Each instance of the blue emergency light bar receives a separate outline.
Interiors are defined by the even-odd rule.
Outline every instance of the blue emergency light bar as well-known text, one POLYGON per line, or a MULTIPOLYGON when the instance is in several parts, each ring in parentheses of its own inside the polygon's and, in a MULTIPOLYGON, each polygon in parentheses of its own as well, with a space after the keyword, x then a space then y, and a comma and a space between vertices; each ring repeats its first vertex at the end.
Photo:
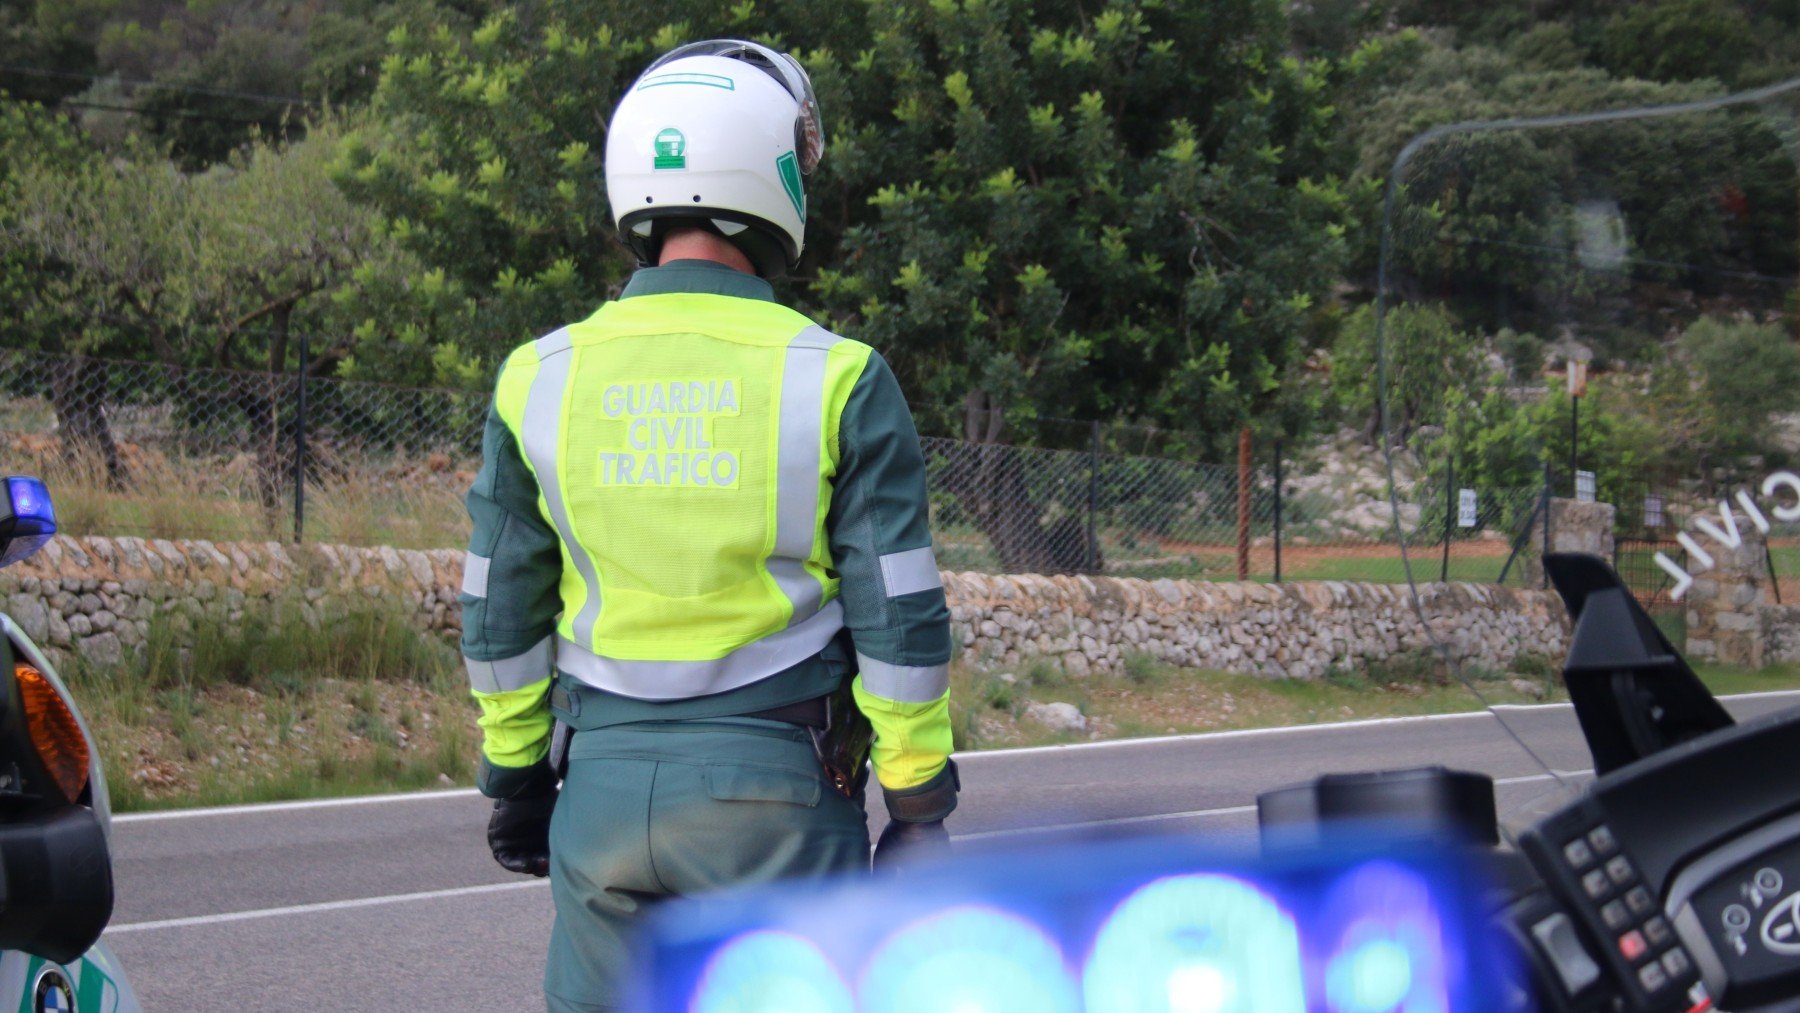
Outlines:
POLYGON ((0 504, 4 511, 0 516, 0 568, 19 561, 38 551, 56 532, 53 506, 47 489, 41 480, 26 475, 5 478, 6 502, 0 504))
POLYGON ((640 954, 635 1010, 704 1013, 887 1013, 928 1009, 970 1013, 1228 1013, 1384 1013, 1442 1013, 1501 1009, 1509 974, 1500 937, 1485 918, 1480 877, 1451 850, 1386 849, 1373 842, 1266 859, 1232 858, 1183 838, 1134 838, 956 859, 897 878, 859 878, 721 894, 672 904, 651 921, 640 954))

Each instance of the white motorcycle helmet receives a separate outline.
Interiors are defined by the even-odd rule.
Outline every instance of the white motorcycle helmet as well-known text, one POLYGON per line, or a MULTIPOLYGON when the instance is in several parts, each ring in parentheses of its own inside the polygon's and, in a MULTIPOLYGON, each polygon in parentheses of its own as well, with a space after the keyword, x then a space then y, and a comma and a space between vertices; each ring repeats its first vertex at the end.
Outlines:
POLYGON ((744 252, 759 275, 772 278, 794 268, 804 247, 805 179, 823 158, 824 138, 817 102, 807 73, 791 56, 754 43, 727 39, 687 44, 659 58, 629 88, 611 119, 605 154, 605 182, 619 236, 644 264, 655 264, 665 235, 677 228, 701 228, 727 239, 744 252))

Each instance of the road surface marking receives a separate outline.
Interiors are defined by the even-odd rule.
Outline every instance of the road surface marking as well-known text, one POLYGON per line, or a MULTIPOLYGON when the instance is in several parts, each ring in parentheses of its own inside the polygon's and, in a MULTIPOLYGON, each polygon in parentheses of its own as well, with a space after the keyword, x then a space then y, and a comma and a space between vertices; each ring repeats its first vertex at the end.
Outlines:
MULTIPOLYGON (((1232 739, 1310 731, 1327 732, 1349 729, 1492 717, 1490 711, 1472 711, 1447 714, 1419 715, 1338 722, 1077 743, 956 753, 958 763, 1053 752, 1063 752, 1232 739)), ((400 793, 143 812, 113 815, 112 822, 122 824, 206 817, 275 813, 322 808, 471 797, 479 795, 473 787, 423 792, 400 793)), ((1722 703, 1777 698, 1800 698, 1800 690, 1776 690, 1731 695, 1718 698, 1722 703)), ((1564 702, 1531 705, 1497 704, 1493 710, 1522 711, 1569 709, 1571 704, 1564 702)))
MULTIPOLYGON (((1495 717, 1490 710, 1438 714, 1416 715, 1326 723, 1283 726, 1176 735, 989 750, 956 754, 959 764, 974 760, 1067 751, 1079 751, 1197 741, 1234 739, 1312 731, 1328 732, 1342 730, 1495 717)), ((1800 702, 1800 690, 1781 690, 1718 697, 1721 703, 1776 697, 1791 697, 1800 702)), ((1526 705, 1494 705, 1494 710, 1532 710, 1569 709, 1573 706, 1567 702, 1526 705)))
POLYGON ((268 813, 395 802, 420 801, 478 796, 478 792, 474 787, 423 792, 392 793, 372 795, 316 799, 142 812, 114 815, 111 820, 116 824, 220 816, 268 813))
MULTIPOLYGON (((1022 827, 951 835, 953 841, 985 839, 1000 837, 1061 832, 1111 826, 1118 826, 1184 819, 1197 819, 1244 814, 1256 811, 1257 807, 1252 804, 1200 810, 1152 814, 1052 825, 1022 827)), ((1545 773, 1495 779, 1495 787, 1555 780, 1559 781, 1592 775, 1592 770, 1571 771, 1559 770, 1545 773)))
POLYGON ((509 882, 404 894, 372 897, 151 921, 112 926, 105 930, 107 935, 201 926, 277 917, 311 914, 436 899, 531 889, 547 886, 548 880, 533 879, 522 882, 509 882))
POLYGON ((1096 820, 1065 824, 1034 826, 951 835, 951 841, 975 840, 1011 836, 1052 833, 1110 826, 1116 826, 1190 818, 1195 819, 1251 813, 1258 808, 1254 805, 1241 805, 1211 809, 1096 820))
MULTIPOLYGON (((110 935, 204 926, 270 918, 313 914, 430 900, 532 889, 549 885, 547 880, 533 879, 528 881, 497 883, 394 895, 389 895, 150 921, 111 926, 105 931, 110 935)), ((1180 820, 1239 815, 1255 812, 1257 808, 1254 804, 1169 813, 1158 813, 1054 825, 1023 827, 952 835, 952 841, 963 841, 1180 820)), ((1495 786, 1523 784, 1591 775, 1592 771, 1558 771, 1496 779, 1495 786)))

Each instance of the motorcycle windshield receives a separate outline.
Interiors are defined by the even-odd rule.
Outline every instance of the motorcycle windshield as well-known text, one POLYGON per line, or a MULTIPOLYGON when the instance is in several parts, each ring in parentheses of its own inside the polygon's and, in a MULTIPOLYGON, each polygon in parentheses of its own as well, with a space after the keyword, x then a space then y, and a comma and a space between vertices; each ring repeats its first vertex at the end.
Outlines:
POLYGON ((1334 352, 1333 373, 1368 375, 1375 391, 1352 421, 1376 436, 1414 617, 1446 674, 1481 699, 1528 774, 1499 781, 1503 833, 1515 832, 1568 801, 1597 766, 1568 707, 1491 703, 1543 685, 1550 705, 1561 699, 1570 625, 1544 564, 1546 552, 1591 552, 1613 568, 1665 638, 1713 685, 1773 659, 1757 609, 1800 597, 1800 478, 1800 353, 1796 352, 1800 79, 1732 95, 1710 84, 1595 83, 1575 74, 1545 73, 1540 87, 1460 99, 1455 88, 1442 92, 1444 126, 1395 139, 1364 168, 1387 172, 1371 307, 1348 315, 1334 352))

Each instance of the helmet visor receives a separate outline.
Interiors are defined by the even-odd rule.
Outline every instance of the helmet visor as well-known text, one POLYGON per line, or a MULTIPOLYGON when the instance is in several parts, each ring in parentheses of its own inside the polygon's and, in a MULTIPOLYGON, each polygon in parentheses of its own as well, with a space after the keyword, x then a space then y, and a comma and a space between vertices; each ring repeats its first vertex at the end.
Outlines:
POLYGON ((699 56, 718 56, 741 60, 764 71, 784 87, 799 105, 795 128, 796 156, 802 173, 809 174, 816 169, 823 157, 825 140, 818 102, 807 73, 792 56, 752 42, 733 39, 717 39, 691 43, 677 47, 656 60, 645 70, 647 74, 677 59, 699 56))

